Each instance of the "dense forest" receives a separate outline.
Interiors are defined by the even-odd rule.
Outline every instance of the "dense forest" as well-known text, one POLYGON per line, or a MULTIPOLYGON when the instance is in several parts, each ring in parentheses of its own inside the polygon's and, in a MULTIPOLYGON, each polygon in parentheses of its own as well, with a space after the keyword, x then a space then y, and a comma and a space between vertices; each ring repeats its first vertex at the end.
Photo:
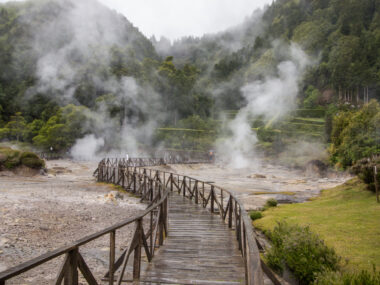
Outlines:
POLYGON ((295 66, 300 67, 308 57, 303 72, 299 74, 294 102, 287 110, 293 116, 279 120, 278 109, 268 116, 264 111, 254 118, 249 113, 249 124, 257 134, 261 149, 270 153, 289 142, 288 138, 296 135, 331 144, 331 162, 346 166, 361 158, 379 153, 379 105, 375 101, 367 105, 371 99, 378 100, 380 96, 380 0, 298 0, 277 0, 263 9, 256 11, 240 25, 220 33, 199 38, 187 37, 171 43, 166 39, 148 39, 124 17, 94 1, 39 0, 0 4, 0 139, 27 142, 41 149, 69 150, 77 140, 91 134, 104 139, 103 148, 108 150, 157 145, 169 147, 203 150, 210 148, 224 130, 225 121, 239 116, 239 110, 250 104, 251 97, 245 96, 243 87, 258 81, 262 86, 269 79, 281 77, 280 63, 294 59, 294 46, 303 51, 295 66), (355 130, 367 130, 366 140, 355 132, 344 131, 353 118, 363 118, 354 121, 355 130), (342 141, 350 140, 352 145, 350 154, 342 150, 342 141), (362 106, 372 111, 360 117, 362 106), (363 145, 359 153, 355 144, 363 145))

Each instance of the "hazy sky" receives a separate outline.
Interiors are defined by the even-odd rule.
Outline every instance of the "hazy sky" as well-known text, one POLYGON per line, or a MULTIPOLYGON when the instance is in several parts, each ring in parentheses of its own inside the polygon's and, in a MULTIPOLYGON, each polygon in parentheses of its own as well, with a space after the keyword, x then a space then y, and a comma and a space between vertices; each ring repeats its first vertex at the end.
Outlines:
MULTIPOLYGON (((212 33, 221 31, 229 27, 240 23, 257 8, 262 8, 266 4, 272 2, 272 0, 98 0, 101 2, 123 14, 148 37, 154 35, 158 38, 163 35, 173 40, 180 37, 190 35, 200 36, 206 33, 212 33)), ((9 0, 0 0, 0 2, 6 2, 9 0)))
POLYGON ((229 27, 240 23, 257 8, 264 7, 265 4, 272 2, 272 0, 100 0, 101 2, 123 14, 148 37, 154 35, 158 38, 163 35, 171 39, 175 39, 183 36, 190 35, 200 36, 206 33, 211 33, 221 31, 229 27))

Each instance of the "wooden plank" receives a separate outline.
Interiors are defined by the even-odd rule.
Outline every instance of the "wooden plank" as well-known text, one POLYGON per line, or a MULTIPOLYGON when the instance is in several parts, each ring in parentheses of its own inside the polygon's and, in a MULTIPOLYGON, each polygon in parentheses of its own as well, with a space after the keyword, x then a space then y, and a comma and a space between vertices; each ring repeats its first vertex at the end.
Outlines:
POLYGON ((96 280, 91 271, 87 265, 81 254, 78 252, 77 256, 78 258, 78 267, 81 272, 83 276, 86 280, 89 285, 98 285, 97 281, 96 280))
POLYGON ((61 284, 65 275, 65 273, 69 265, 69 256, 70 255, 66 254, 65 258, 62 264, 61 265, 59 272, 54 283, 54 284, 58 285, 62 285, 61 284))
POLYGON ((109 285, 113 285, 113 284, 115 269, 114 262, 115 264, 115 249, 116 235, 116 231, 112 231, 111 233, 110 231, 110 245, 109 264, 109 285))

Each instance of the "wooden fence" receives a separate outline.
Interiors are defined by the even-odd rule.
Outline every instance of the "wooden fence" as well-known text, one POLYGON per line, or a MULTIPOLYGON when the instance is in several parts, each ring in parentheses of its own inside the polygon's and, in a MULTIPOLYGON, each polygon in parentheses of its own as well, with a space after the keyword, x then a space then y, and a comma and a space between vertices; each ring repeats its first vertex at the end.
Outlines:
MULTIPOLYGON (((229 228, 234 229, 239 246, 245 265, 246 284, 251 285, 259 285, 263 284, 263 276, 262 269, 269 275, 273 275, 260 259, 260 254, 255 234, 252 227, 252 222, 240 200, 234 194, 227 190, 209 183, 201 181, 197 179, 186 176, 163 171, 154 170, 142 167, 133 167, 121 159, 104 159, 99 164, 97 173, 99 181, 121 185, 125 189, 141 197, 142 202, 153 195, 151 189, 150 181, 146 180, 146 177, 153 177, 155 181, 159 181, 171 192, 176 192, 191 200, 209 210, 211 214, 217 214, 228 224, 229 228)), ((277 284, 274 276, 268 276, 277 284)))
POLYGON ((130 160, 118 159, 102 159, 95 173, 99 182, 103 182, 116 184, 140 197, 142 201, 148 202, 148 208, 141 214, 136 217, 128 219, 92 235, 83 238, 71 244, 48 253, 0 273, 0 285, 4 285, 7 280, 60 256, 65 255, 65 259, 57 274, 54 284, 61 284, 78 285, 78 268, 89 285, 98 284, 93 274, 87 265, 80 251, 80 247, 105 235, 109 235, 109 269, 102 280, 107 281, 110 285, 114 284, 115 271, 121 268, 116 284, 121 284, 130 255, 134 252, 133 267, 133 280, 139 280, 141 265, 141 251, 144 250, 148 260, 151 261, 154 256, 155 248, 163 244, 165 238, 168 234, 168 197, 170 193, 175 192, 191 200, 209 210, 211 214, 217 214, 227 223, 229 228, 234 230, 245 266, 245 279, 247 285, 263 285, 263 269, 271 279, 271 273, 260 259, 260 254, 257 241, 252 227, 251 220, 246 212, 242 203, 233 193, 218 186, 189 177, 168 172, 149 169, 140 166, 154 165, 161 164, 163 160, 149 159, 134 159, 130 160), (116 261, 115 257, 115 247, 116 231, 135 222, 135 228, 132 240, 116 261), (144 232, 143 222, 150 224, 148 231, 144 232))
MULTIPOLYGON (((65 259, 57 274, 54 284, 61 284, 78 285, 78 268, 89 285, 93 285, 98 284, 94 276, 83 257, 80 251, 81 247, 94 240, 109 234, 109 270, 102 280, 107 280, 109 284, 114 284, 114 274, 121 266, 121 272, 117 280, 117 284, 121 284, 130 255, 134 252, 133 267, 133 279, 138 280, 140 276, 141 260, 141 251, 144 250, 149 262, 153 258, 155 249, 163 244, 164 239, 167 235, 168 223, 167 210, 168 212, 168 196, 169 192, 166 185, 160 180, 156 173, 141 172, 131 171, 132 168, 123 171, 119 168, 116 169, 123 172, 123 177, 127 177, 127 181, 133 181, 135 187, 144 180, 145 189, 150 195, 144 195, 143 200, 150 202, 148 208, 141 214, 137 216, 123 221, 96 233, 83 238, 71 244, 50 252, 2 272, 0 272, 0 285, 6 284, 6 281, 12 278, 60 256, 65 255, 65 259), (115 253, 116 231, 124 227, 135 222, 135 227, 132 240, 129 245, 115 262, 115 253), (144 222, 149 224, 149 230, 145 233, 143 226, 144 222)), ((100 164, 99 180, 110 182, 114 179, 113 173, 115 168, 109 165, 104 168, 104 164, 100 164)))

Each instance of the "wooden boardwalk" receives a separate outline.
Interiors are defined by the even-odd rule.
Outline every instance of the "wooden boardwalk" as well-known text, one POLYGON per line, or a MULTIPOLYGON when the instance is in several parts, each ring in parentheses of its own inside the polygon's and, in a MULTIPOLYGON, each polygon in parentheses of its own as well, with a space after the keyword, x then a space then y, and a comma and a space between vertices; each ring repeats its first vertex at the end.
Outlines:
POLYGON ((160 164, 163 160, 147 159, 135 159, 134 166, 122 159, 103 159, 94 173, 100 182, 113 183, 141 198, 142 202, 148 202, 147 209, 138 215, 121 221, 107 228, 6 270, 0 273, 0 285, 5 285, 10 279, 58 257, 64 256, 62 264, 57 270, 56 278, 53 284, 78 285, 84 283, 78 279, 80 272, 88 285, 110 284, 166 284, 233 285, 237 284, 264 285, 265 278, 263 272, 278 285, 282 284, 277 281, 264 263, 260 259, 260 254, 252 224, 241 201, 231 192, 213 184, 178 174, 145 168, 140 166, 160 164), (95 276, 82 254, 83 247, 93 241, 107 236, 109 240, 109 250, 108 271, 103 277, 95 276), (122 252, 116 251, 116 239, 124 239, 121 235, 115 233, 124 227, 135 224, 132 238, 122 252))
POLYGON ((227 224, 223 222, 219 215, 212 215, 209 211, 189 200, 176 194, 171 194, 169 200, 169 235, 165 241, 164 245, 157 251, 155 257, 151 263, 142 270, 141 275, 141 284, 222 284, 224 285, 245 284, 245 272, 244 263, 233 231, 229 229, 227 224))

